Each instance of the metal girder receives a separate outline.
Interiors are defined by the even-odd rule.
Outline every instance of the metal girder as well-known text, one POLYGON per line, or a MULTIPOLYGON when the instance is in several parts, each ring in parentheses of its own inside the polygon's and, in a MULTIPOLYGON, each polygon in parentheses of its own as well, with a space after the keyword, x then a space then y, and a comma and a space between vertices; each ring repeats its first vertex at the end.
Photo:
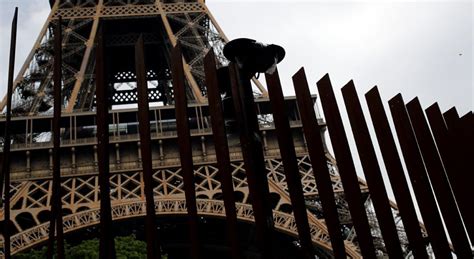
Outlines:
POLYGON ((95 40, 96 35, 99 24, 100 15, 100 11, 103 5, 103 0, 99 0, 98 5, 97 3, 95 15, 93 18, 93 23, 89 38, 86 42, 86 50, 83 57, 79 72, 76 76, 76 81, 71 94, 69 98, 67 106, 65 112, 72 112, 76 103, 76 102, 80 88, 81 88, 85 78, 85 74, 90 58, 92 50, 94 46, 95 40))
MULTIPOLYGON (((63 55, 63 61, 62 66, 65 70, 63 76, 63 93, 76 79, 78 71, 76 68, 66 62, 66 60, 76 54, 80 54, 80 52, 84 50, 84 44, 87 39, 81 36, 72 29, 74 27, 78 29, 90 22, 78 21, 77 20, 78 26, 74 26, 77 22, 73 19, 71 19, 67 22, 67 26, 63 26, 63 32, 64 36, 62 44, 65 55, 63 55)), ((51 88, 52 70, 52 60, 50 56, 50 60, 44 64, 40 65, 37 69, 28 71, 24 76, 22 80, 26 82, 27 78, 30 77, 35 76, 35 71, 39 71, 40 74, 40 78, 33 80, 33 82, 37 81, 43 76, 41 83, 37 88, 33 88, 36 94, 30 102, 28 109, 30 114, 33 114, 37 112, 41 103, 46 102, 51 98, 48 88, 51 88)), ((44 43, 40 45, 42 46, 35 51, 37 55, 43 55, 44 52, 39 51, 41 47, 46 48, 47 48, 51 41, 49 39, 44 43)), ((48 23, 52 26, 56 23, 56 20, 52 20, 48 23)), ((28 103, 28 98, 25 102, 28 103)))
MULTIPOLYGON (((90 2, 62 2, 61 5, 55 4, 33 50, 15 82, 14 89, 22 79, 28 78, 28 69, 34 62, 33 58, 36 54, 36 50, 40 48, 41 44, 48 35, 48 28, 60 14, 64 20, 69 20, 68 28, 64 31, 65 39, 64 45, 65 49, 64 59, 76 54, 82 55, 82 61, 80 67, 64 65, 67 70, 64 81, 68 83, 66 87, 68 101, 65 108, 65 112, 71 112, 76 108, 84 107, 86 100, 77 96, 83 92, 82 88, 90 88, 89 84, 91 83, 86 74, 91 65, 90 57, 93 52, 93 44, 100 17, 124 17, 124 15, 139 16, 161 16, 167 33, 173 46, 179 41, 193 53, 190 59, 184 61, 185 74, 195 101, 199 103, 205 103, 204 77, 202 61, 210 46, 215 48, 219 62, 227 62, 222 54, 222 46, 227 41, 225 37, 204 3, 174 3, 164 4, 159 1, 147 3, 129 2, 125 4, 108 5, 107 1, 101 0, 97 4, 90 2), (173 32, 167 20, 172 18, 184 26, 179 31, 173 32), (93 22, 88 38, 75 32, 93 22), (204 19, 208 19, 208 26, 203 26, 199 24, 204 19), (76 40, 81 45, 74 46, 76 40), (182 18, 175 16, 181 14, 182 18), (192 39, 188 34, 193 35, 192 39)), ((44 70, 44 80, 39 87, 32 87, 38 94, 33 103, 33 107, 27 107, 31 100, 18 100, 18 112, 25 108, 31 113, 36 113, 40 104, 47 101, 43 92, 50 84, 51 75, 47 72, 51 69, 48 62, 39 66, 39 70, 44 70)), ((266 91, 257 80, 253 80, 264 96, 266 96, 266 91)), ((2 101, 0 108, 5 107, 2 101)))
MULTIPOLYGON (((197 83, 192 74, 189 66, 183 58, 184 70, 185 75, 188 81, 189 86, 191 87, 194 98, 198 103, 204 103, 205 101, 200 88, 197 83)), ((168 18, 164 10, 164 5, 158 1, 155 3, 158 8, 159 9, 161 18, 171 43, 173 47, 177 45, 178 41, 178 40, 174 33, 168 20, 168 18)))
MULTIPOLYGON (((13 86, 13 91, 16 91, 15 90, 18 85, 19 81, 21 81, 22 80, 32 61, 34 56, 37 49, 39 49, 49 27, 49 23, 47 22, 52 19, 54 12, 58 9, 59 5, 59 1, 56 1, 56 2, 52 8, 51 12, 48 17, 47 21, 43 26, 35 43, 33 47, 22 66, 17 75, 17 76, 14 81, 13 86)), ((5 96, 0 104, 0 112, 4 109, 6 104, 7 96, 5 96)))

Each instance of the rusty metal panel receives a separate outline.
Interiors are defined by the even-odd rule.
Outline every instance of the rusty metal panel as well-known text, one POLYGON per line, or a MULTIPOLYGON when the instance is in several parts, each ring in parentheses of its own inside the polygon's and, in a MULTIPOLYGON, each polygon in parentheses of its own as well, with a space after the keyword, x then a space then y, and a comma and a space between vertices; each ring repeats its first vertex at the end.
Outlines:
POLYGON ((342 92, 347 112, 363 169, 379 225, 388 255, 392 258, 402 258, 403 254, 400 243, 393 215, 379 165, 377 159, 375 151, 357 93, 353 81, 350 81, 347 85, 342 88, 342 92))
POLYGON ((230 66, 230 74, 232 93, 236 117, 239 126, 241 145, 247 179, 254 215, 256 227, 256 241, 263 258, 268 259, 275 258, 273 246, 274 221, 273 220, 272 209, 269 202, 269 189, 261 138, 257 118, 253 94, 250 82, 250 78, 245 75, 241 74, 236 65, 231 63, 230 66))
POLYGON ((109 106, 105 67, 105 61, 104 36, 101 28, 97 34, 96 59, 95 71, 96 77, 95 83, 97 110, 96 118, 97 124, 97 144, 99 177, 100 199, 100 223, 99 227, 100 231, 99 254, 101 258, 115 258, 115 250, 114 237, 112 229, 112 212, 110 200, 110 184, 109 179, 110 175, 109 160, 109 122, 108 118, 109 112, 109 106))
MULTIPOLYGON (((4 248, 4 255, 6 259, 11 259, 11 248, 10 216, 11 214, 10 207, 10 138, 11 108, 13 84, 13 80, 15 61, 17 30, 18 8, 15 8, 14 16, 12 22, 11 37, 9 61, 9 66, 7 88, 7 99, 6 116, 4 133, 3 159, 1 180, 0 185, 2 189, 4 187, 4 216, 3 228, 4 248)), ((2 196, 2 191, 0 188, 0 201, 2 196)))
POLYGON ((464 161, 465 161, 467 170, 472 173, 474 170, 474 157, 473 153, 474 149, 474 115, 472 111, 461 117, 461 121, 463 130, 464 142, 464 149, 462 150, 465 157, 464 161))
POLYGON ((112 231, 112 220, 110 194, 110 183, 109 179, 110 175, 109 160, 109 126, 108 113, 109 106, 108 99, 107 82, 105 71, 105 58, 104 35, 101 27, 97 36, 96 59, 96 65, 95 69, 96 77, 96 105, 97 143, 99 179, 100 197, 100 237, 99 254, 101 258, 116 258, 115 252, 114 239, 112 231))
POLYGON ((49 230, 48 250, 47 255, 48 258, 53 258, 54 250, 54 241, 56 237, 56 248, 57 258, 62 259, 65 257, 64 252, 64 236, 63 231, 61 185, 60 160, 60 126, 62 103, 61 93, 62 83, 62 30, 61 26, 62 20, 60 16, 56 22, 57 22, 54 33, 54 66, 53 75, 54 99, 53 134, 53 168, 52 187, 51 216, 49 230))
POLYGON ((459 115, 457 111, 456 107, 453 107, 451 108, 443 114, 444 119, 446 123, 448 130, 452 130, 455 126, 457 120, 459 120, 459 115))
MULTIPOLYGON (((462 171, 471 172, 467 174, 468 179, 472 179, 473 174, 474 170, 474 157, 473 153, 474 145, 474 116, 472 111, 462 116, 459 120, 455 126, 455 134, 457 141, 460 156, 459 158, 460 164, 462 171)), ((466 184, 466 190, 471 190, 470 185, 465 182, 466 184)))
POLYGON ((472 111, 467 114, 461 118, 461 122, 463 123, 463 128, 466 140, 465 145, 464 155, 465 157, 464 161, 466 162, 467 166, 466 165, 467 172, 471 172, 470 177, 470 179, 474 179, 474 154, 474 115, 472 111))
POLYGON ((405 162, 422 217, 432 245, 433 250, 436 256, 440 258, 452 258, 451 253, 446 235, 436 203, 419 149, 401 94, 398 94, 389 101, 389 104, 392 116, 405 162))
POLYGON ((177 44, 173 49, 171 54, 172 72, 174 95, 176 118, 177 131, 179 148, 182 174, 184 183, 186 203, 188 213, 191 248, 191 258, 201 258, 200 254, 201 250, 199 242, 198 221, 197 209, 196 202, 195 183, 193 167, 191 139, 187 111, 187 107, 185 79, 183 68, 183 59, 180 44, 177 44))
POLYGON ((452 194, 451 189, 435 144, 433 139, 418 98, 414 98, 412 101, 408 102, 406 106, 416 137, 426 168, 432 187, 435 191, 436 198, 454 248, 456 255, 462 258, 467 258, 472 255, 472 251, 457 208, 456 203, 452 194))
POLYGON ((388 120, 377 87, 375 87, 365 94, 366 101, 368 105, 369 111, 386 169, 390 181, 400 214, 411 249, 415 258, 420 258, 427 259, 428 256, 418 220, 413 202, 402 165, 399 156, 388 120))
POLYGON ((323 209, 323 213, 330 237, 333 250, 334 257, 339 259, 346 258, 344 243, 341 233, 341 228, 335 200, 334 193, 325 155, 324 145, 320 134, 322 130, 321 126, 318 124, 304 69, 302 67, 293 77, 293 81, 302 123, 312 167, 318 190, 319 195, 323 209))
POLYGON ((322 105, 335 155, 338 164, 339 172, 343 186, 346 200, 347 200, 353 224, 357 234, 357 239, 361 248, 361 252, 364 258, 376 258, 370 227, 366 213, 364 203, 365 202, 360 191, 358 178, 356 172, 341 117, 332 87, 329 77, 327 74, 317 82, 318 92, 319 90, 322 105))
POLYGON ((216 64, 214 52, 212 48, 205 57, 204 62, 206 78, 207 94, 211 119, 213 137, 218 169, 219 179, 221 183, 226 216, 227 230, 227 236, 230 249, 230 256, 235 259, 242 258, 241 249, 238 238, 236 209, 233 184, 232 175, 232 169, 227 138, 220 94, 218 88, 219 84, 216 71, 216 64))
POLYGON ((455 198, 462 218, 470 238, 474 240, 474 210, 470 209, 472 201, 470 196, 466 195, 462 187, 463 175, 466 172, 458 171, 456 168, 454 153, 451 149, 451 142, 449 138, 447 127, 438 104, 436 102, 425 110, 426 112, 430 127, 444 167, 447 175, 450 186, 455 198))
POLYGON ((304 197, 299 169, 296 157, 296 153, 293 141, 293 137, 288 118, 288 113, 283 94, 279 77, 278 69, 272 74, 265 74, 272 112, 281 156, 289 194, 297 227, 302 250, 302 254, 304 258, 314 258, 314 251, 313 251, 307 212, 304 197))
POLYGON ((143 37, 141 34, 135 46, 135 60, 137 83, 138 113, 141 157, 142 163, 142 171, 144 182, 144 188, 146 203, 145 232, 147 247, 147 258, 161 258, 161 255, 156 221, 154 197, 153 190, 154 186, 151 149, 150 127, 148 95, 148 88, 146 76, 144 45, 143 37))
MULTIPOLYGON (((0 184, 3 185, 4 178, 2 167, 3 169, 4 157, 3 148, 1 153, 0 151, 0 171, 1 173, 0 178, 1 176, 0 184)), ((0 200, 0 206, 4 205, 3 204, 3 200, 1 198, 0 200)), ((0 195, 0 197, 3 197, 3 195, 0 195)), ((3 192, 3 187, 2 190, 3 192)))
POLYGON ((448 130, 448 136, 451 155, 453 159, 454 169, 456 176, 460 195, 463 195, 463 201, 460 205, 468 220, 465 222, 467 227, 470 232, 474 232, 474 206, 471 198, 474 196, 474 191, 472 187, 472 183, 474 180, 473 148, 474 144, 473 134, 474 125, 472 112, 471 111, 454 122, 452 128, 448 130))
POLYGON ((447 127, 445 121, 441 112, 438 104, 436 102, 425 110, 432 133, 440 156, 450 184, 455 197, 458 203, 461 201, 457 199, 462 197, 458 191, 456 187, 457 183, 455 177, 456 172, 455 171, 451 159, 453 158, 449 156, 453 153, 449 151, 449 139, 447 127))

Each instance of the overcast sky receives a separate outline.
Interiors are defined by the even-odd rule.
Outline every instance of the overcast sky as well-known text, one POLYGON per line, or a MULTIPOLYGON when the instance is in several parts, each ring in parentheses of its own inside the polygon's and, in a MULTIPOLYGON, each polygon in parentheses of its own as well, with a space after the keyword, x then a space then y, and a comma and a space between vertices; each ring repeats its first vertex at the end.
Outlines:
MULTIPOLYGON (((330 75, 334 86, 339 88, 353 78, 360 95, 375 85, 378 85, 385 101, 400 91, 407 102, 417 95, 425 107, 437 100, 444 111, 455 105, 462 114, 473 109, 474 92, 473 87, 473 6, 472 1, 371 1, 253 1, 231 0, 206 0, 208 6, 229 38, 245 37, 254 38, 262 42, 282 45, 287 51, 286 57, 279 66, 280 73, 286 94, 294 94, 291 77, 302 65, 306 68, 312 90, 316 93, 314 86, 316 81, 326 73, 330 75)), ((49 12, 48 0, 0 0, 0 93, 3 97, 6 87, 10 25, 14 6, 20 6, 20 15, 18 36, 17 71, 30 50, 49 12)))
POLYGON ((408 102, 415 96, 419 96, 424 107, 438 100, 442 108, 447 109, 452 106, 457 106, 462 114, 473 108, 473 64, 472 39, 473 23, 472 17, 473 9, 471 1, 439 1, 435 2, 379 1, 362 2, 320 1, 281 1, 277 2, 265 1, 255 3, 248 1, 208 1, 209 6, 229 38, 248 37, 282 45, 287 51, 286 59, 280 65, 280 74, 288 94, 293 94, 291 77, 301 66, 305 66, 311 85, 328 72, 335 87, 341 87, 353 78, 360 93, 365 92, 374 85, 378 85, 383 96, 387 99, 400 91, 408 102))

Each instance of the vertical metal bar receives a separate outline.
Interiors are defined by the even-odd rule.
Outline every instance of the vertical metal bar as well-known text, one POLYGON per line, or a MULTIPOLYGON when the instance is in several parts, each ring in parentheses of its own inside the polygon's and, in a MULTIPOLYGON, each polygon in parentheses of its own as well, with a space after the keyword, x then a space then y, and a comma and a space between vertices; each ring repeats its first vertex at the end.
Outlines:
POLYGON ((334 257, 338 259, 346 258, 344 243, 341 233, 341 228, 335 200, 334 193, 325 155, 324 145, 320 136, 322 129, 317 120, 304 69, 302 67, 293 77, 293 82, 297 99, 297 104, 299 109, 305 137, 314 175, 317 185, 319 197, 323 208, 323 213, 330 237, 334 257))
POLYGON ((307 212, 304 197, 299 169, 296 157, 296 153, 293 141, 293 137, 288 118, 288 113, 277 69, 273 74, 265 74, 269 95, 277 136, 282 162, 294 215, 302 250, 302 254, 304 258, 314 258, 314 253, 311 238, 307 212))
POLYGON ((472 159, 473 150, 474 144, 473 146, 474 136, 474 115, 472 111, 471 111, 462 117, 461 116, 461 121, 465 137, 466 137, 465 148, 465 156, 469 156, 464 161, 468 164, 468 168, 467 169, 471 171, 469 172, 474 172, 474 159, 472 159))
POLYGON ((48 254, 48 258, 53 258, 54 250, 54 242, 56 238, 57 250, 57 257, 60 259, 64 258, 64 239, 62 219, 62 208, 61 185, 60 160, 60 131, 61 111, 62 71, 62 20, 59 16, 54 33, 54 67, 53 76, 54 98, 54 106, 53 129, 53 171, 52 184, 51 215, 49 231, 48 254))
MULTIPOLYGON (((450 153, 448 150, 448 133, 446 124, 442 115, 438 104, 436 102, 425 110, 431 130, 439 152, 439 154, 443 163, 450 183, 453 184, 450 175, 451 170, 450 163, 448 158, 450 153)), ((454 192, 454 186, 452 186, 453 190, 454 192)))
POLYGON ((219 83, 217 78, 216 69, 216 64, 214 50, 210 49, 204 60, 204 65, 206 77, 207 93, 209 105, 209 110, 211 117, 211 121, 214 144, 216 154, 219 179, 221 183, 225 209, 226 214, 227 232, 228 243, 231 249, 230 254, 233 259, 241 258, 240 246, 238 238, 236 209, 232 176, 232 168, 230 159, 228 143, 226 135, 225 124, 221 99, 218 87, 219 83))
MULTIPOLYGON (((468 177, 472 177, 474 170, 474 160, 473 151, 474 141, 473 136, 474 132, 473 117, 474 117, 472 111, 462 116, 456 124, 454 129, 457 143, 459 150, 459 164, 461 171, 470 172, 472 173, 466 176, 468 177)), ((473 190, 467 184, 465 190, 473 190)), ((464 185, 468 182, 463 181, 464 185)))
POLYGON ((269 202, 269 189, 267 175, 260 131, 256 113, 256 109, 250 81, 251 76, 242 74, 244 73, 238 70, 235 64, 230 63, 229 68, 231 82, 232 95, 236 117, 239 126, 241 145, 248 185, 256 226, 256 241, 263 258, 266 259, 275 258, 274 254, 273 241, 274 225, 272 209, 269 202))
POLYGON ((459 116, 457 111, 455 107, 453 107, 451 108, 443 114, 444 119, 446 123, 448 130, 449 131, 453 129, 455 125, 457 120, 459 120, 459 116))
MULTIPOLYGON (((463 123, 463 127, 466 140, 463 152, 464 152, 465 159, 467 172, 471 172, 469 176, 470 176, 470 180, 474 178, 474 155, 473 157, 474 151, 474 115, 472 111, 467 114, 461 118, 461 122, 463 123)), ((470 188, 472 194, 472 187, 471 189, 470 188)))
POLYGON ((454 122, 454 124, 451 129, 448 128, 450 150, 452 154, 456 176, 460 193, 464 196, 463 201, 466 201, 459 205, 461 205, 466 214, 469 218, 466 222, 466 226, 470 232, 474 232, 474 206, 472 202, 472 199, 474 191, 472 188, 472 183, 474 180, 474 163, 473 165, 474 158, 473 156, 474 152, 473 148, 474 144, 473 133, 474 125, 472 112, 471 111, 454 122))
POLYGON ((359 184, 347 138, 345 134, 344 126, 342 122, 341 117, 332 87, 328 74, 326 74, 323 78, 318 81, 317 85, 321 100, 331 140, 337 161, 346 199, 348 203, 351 216, 357 235, 357 239, 359 243, 364 258, 376 258, 370 227, 366 213, 364 203, 360 189, 359 184))
MULTIPOLYGON (((4 154, 3 150, 4 152, 3 148, 1 153, 0 151, 0 185, 3 185, 4 183, 4 178, 3 169, 4 158, 4 154)), ((0 195, 0 206, 3 206, 3 195, 0 195)), ((2 187, 3 189, 3 186, 2 187)))
POLYGON ((424 223, 436 257, 441 258, 452 258, 451 252, 449 247, 448 242, 443 226, 430 185, 422 158, 420 154, 419 149, 401 94, 398 94, 389 101, 389 105, 403 155, 413 188, 424 223))
POLYGON ((146 75, 144 41, 141 34, 135 46, 135 61, 137 81, 138 113, 139 128, 142 170, 144 181, 144 189, 146 202, 145 233, 147 245, 147 258, 161 258, 159 239, 156 222, 154 197, 153 188, 154 186, 151 149, 150 127, 148 95, 148 89, 146 75))
POLYGON ((112 232, 112 220, 110 194, 110 183, 109 179, 110 175, 109 160, 109 118, 108 83, 105 65, 105 48, 103 28, 101 28, 97 36, 96 57, 96 106, 97 142, 99 178, 100 198, 100 239, 99 252, 100 258, 115 258, 114 236, 112 232))
POLYGON ((438 104, 436 103, 425 109, 431 130, 435 140, 440 155, 453 193, 461 215, 468 233, 471 240, 474 240, 474 210, 470 209, 472 201, 470 196, 466 195, 462 187, 463 177, 464 171, 457 171, 454 156, 455 152, 451 151, 450 141, 447 128, 442 114, 438 104))
POLYGON ((456 255, 461 258, 467 258, 472 257, 472 253, 468 238, 463 226, 462 221, 457 209, 455 201, 450 188, 449 183, 440 158, 434 142, 431 136, 431 133, 425 118, 418 98, 415 98, 406 105, 407 109, 425 165, 433 189, 441 212, 454 248, 456 255))
POLYGON ((352 130, 363 169, 369 189, 380 228, 389 257, 394 258, 403 258, 403 254, 400 243, 393 215, 379 165, 377 159, 375 151, 360 103, 353 81, 351 80, 347 85, 342 88, 342 92, 347 112, 351 125, 352 130))
MULTIPOLYGON (((461 155, 460 160, 465 163, 457 163, 457 170, 458 174, 463 175, 460 177, 461 183, 461 187, 464 192, 465 197, 463 198, 468 201, 465 204, 466 209, 464 209, 468 211, 469 222, 466 222, 466 226, 474 237, 474 206, 472 203, 472 199, 474 191, 472 188, 472 182, 474 182, 474 129, 474 116, 472 112, 470 112, 462 117, 461 116, 460 122, 461 132, 457 133, 458 138, 457 142, 460 147, 461 155)), ((472 238, 470 243, 474 243, 474 238, 472 238)))
POLYGON ((57 37, 54 38, 54 69, 53 73, 54 91, 54 106, 53 129, 53 190, 54 202, 53 206, 56 206, 56 233, 57 259, 64 259, 64 240, 63 219, 62 206, 61 183, 61 140, 60 134, 61 132, 61 125, 62 94, 61 96, 62 88, 62 31, 61 24, 62 20, 60 16, 55 28, 57 37))
MULTIPOLYGON (((465 193, 471 188, 466 185, 466 176, 470 176, 463 172, 470 172, 468 166, 469 161, 473 159, 471 157, 467 158, 465 156, 465 152, 470 152, 467 148, 470 144, 465 131, 463 125, 465 122, 466 116, 459 118, 458 114, 454 107, 444 113, 445 120, 448 127, 448 136, 451 155, 453 162, 456 174, 458 179, 459 187, 462 193, 468 197, 471 197, 465 193)), ((470 206, 472 210, 472 202, 470 206)), ((470 130, 472 131, 472 127, 470 130)))
MULTIPOLYGON (((4 193, 4 227, 3 231, 4 243, 4 253, 5 259, 11 259, 11 243, 10 239, 11 235, 9 227, 10 225, 10 147, 11 135, 10 137, 11 109, 14 69, 15 63, 16 41, 17 31, 18 9, 16 6, 12 23, 11 36, 8 77, 7 92, 7 97, 6 118, 4 132, 4 136, 3 159, 1 180, 0 184, 1 188, 5 185, 4 193)), ((0 200, 1 198, 2 191, 0 188, 0 200)))
POLYGON ((398 208, 405 230, 409 244, 415 258, 428 259, 425 242, 421 233, 420 227, 405 175, 398 153, 389 123, 377 87, 373 87, 365 96, 376 135, 387 172, 397 204, 398 208))
POLYGON ((197 210, 195 188, 195 184, 192 155, 192 147, 189 126, 189 120, 187 112, 187 107, 185 79, 183 67, 183 59, 180 44, 177 44, 172 51, 172 74, 175 103, 176 121, 182 173, 184 184, 189 223, 189 232, 191 244, 191 258, 201 258, 200 251, 197 210))

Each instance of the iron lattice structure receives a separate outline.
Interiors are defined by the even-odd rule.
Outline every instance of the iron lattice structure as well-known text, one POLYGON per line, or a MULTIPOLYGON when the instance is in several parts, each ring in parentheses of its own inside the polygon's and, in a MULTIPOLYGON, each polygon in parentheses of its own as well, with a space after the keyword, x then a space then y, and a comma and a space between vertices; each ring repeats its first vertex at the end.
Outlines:
MULTIPOLYGON (((220 182, 216 180, 216 157, 211 138, 212 133, 207 105, 203 57, 212 47, 220 65, 227 64, 221 50, 227 39, 203 1, 107 0, 62 0, 51 4, 51 12, 31 52, 14 82, 12 160, 11 166, 12 188, 11 198, 12 220, 15 229, 12 238, 12 252, 17 253, 44 242, 48 238, 52 183, 52 165, 51 116, 53 60, 53 28, 61 15, 63 32, 62 93, 63 106, 61 140, 62 205, 65 211, 63 228, 66 233, 99 224, 99 201, 97 140, 95 136, 95 38, 101 25, 107 36, 109 66, 108 70, 112 104, 117 106, 137 103, 134 65, 127 64, 129 51, 140 35, 144 35, 146 47, 153 50, 154 59, 147 59, 147 75, 150 101, 159 105, 150 109, 153 157, 155 207, 157 215, 182 215, 186 211, 177 140, 170 72, 169 50, 179 42, 183 48, 184 68, 188 88, 187 95, 192 111, 191 128, 198 212, 201 216, 225 217, 220 182)), ((144 216, 145 209, 137 109, 131 108, 111 110, 110 141, 111 198, 113 219, 118 220, 144 216)), ((265 161, 271 194, 276 229, 291 236, 298 236, 287 188, 273 122, 266 90, 254 79, 256 88, 260 91, 256 99, 265 152, 265 161)), ((290 122, 293 133, 309 218, 312 241, 322 254, 327 254, 331 249, 328 233, 323 217, 316 184, 309 159, 295 98, 287 98, 286 103, 292 108, 290 122)), ((249 195, 242 155, 237 135, 229 135, 234 187, 238 198, 237 211, 238 219, 245 222, 253 222, 252 208, 248 200, 249 195)), ((344 234, 347 255, 353 258, 360 258, 360 252, 335 160, 327 153, 327 159, 344 234)), ((367 185, 361 178, 359 184, 366 201, 366 207, 379 254, 386 253, 374 213, 367 185)), ((402 245, 408 244, 394 203, 391 210, 398 224, 402 245)), ((1 110, 5 107, 5 98, 0 105, 1 110)), ((3 210, 0 215, 3 221, 3 210)))

